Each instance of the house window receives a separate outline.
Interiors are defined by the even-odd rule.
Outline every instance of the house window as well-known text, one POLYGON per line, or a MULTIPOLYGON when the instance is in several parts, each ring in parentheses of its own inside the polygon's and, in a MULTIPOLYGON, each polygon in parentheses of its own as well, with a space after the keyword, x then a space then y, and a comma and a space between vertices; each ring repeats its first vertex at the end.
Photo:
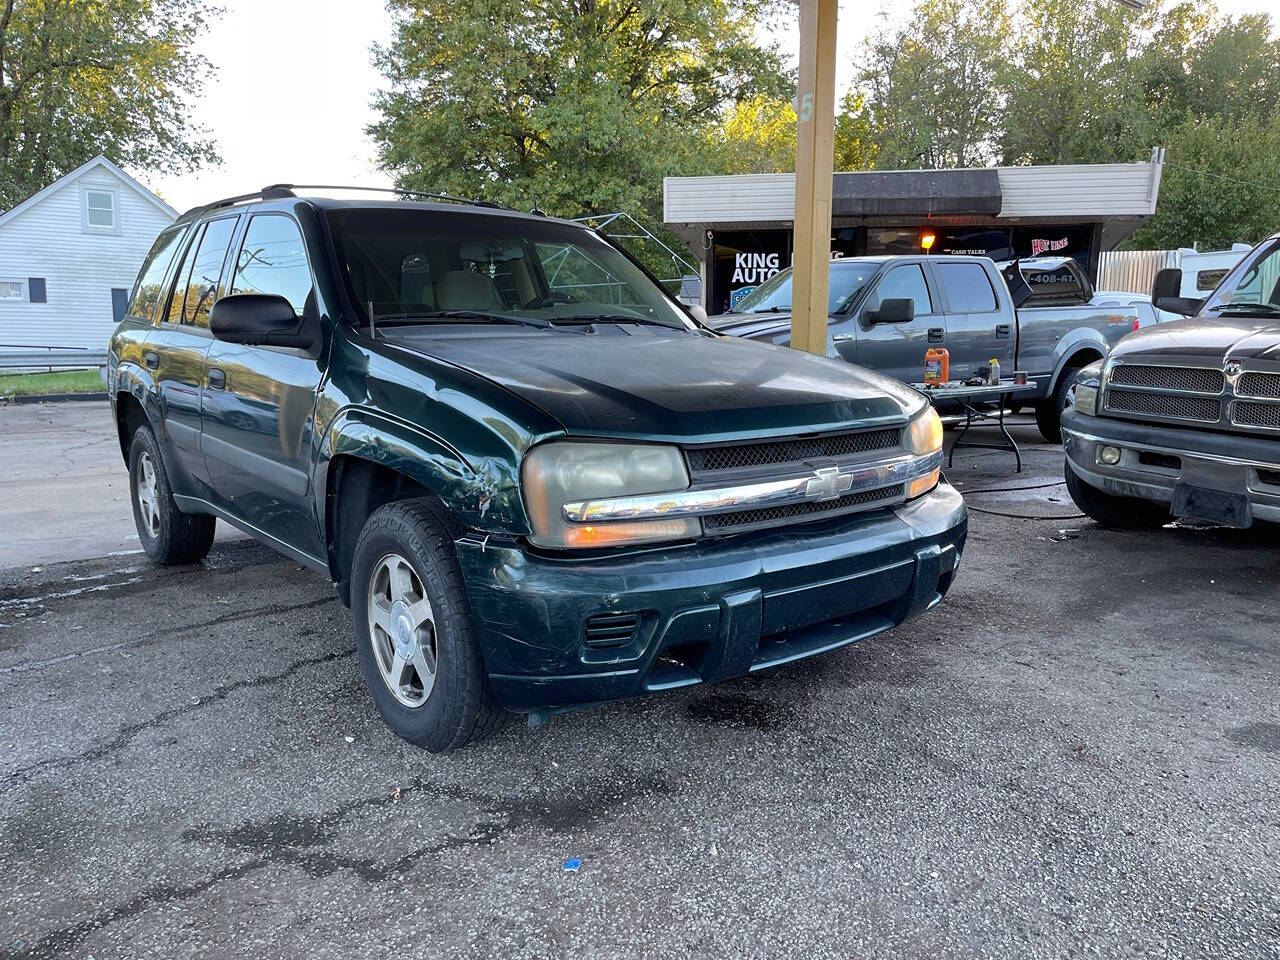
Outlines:
POLYGON ((25 290, 23 281, 19 280, 0 280, 0 301, 24 301, 26 298, 25 290))
POLYGON ((112 232, 117 231, 117 196, 115 191, 102 189, 85 188, 83 192, 84 222, 86 229, 97 231, 112 232))

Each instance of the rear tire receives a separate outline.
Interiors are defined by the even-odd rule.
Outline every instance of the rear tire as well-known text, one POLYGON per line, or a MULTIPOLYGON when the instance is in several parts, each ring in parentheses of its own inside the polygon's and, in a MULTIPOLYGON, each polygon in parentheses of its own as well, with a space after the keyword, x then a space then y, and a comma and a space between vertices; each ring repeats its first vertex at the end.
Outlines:
POLYGON ((1072 499, 1082 512, 1101 525, 1113 529, 1157 529, 1170 522, 1172 518, 1169 509, 1161 504, 1136 498, 1116 496, 1094 488, 1078 476, 1067 461, 1064 465, 1066 487, 1072 499))
POLYGON ((151 560, 162 565, 186 564, 198 562, 208 554, 214 539, 216 520, 213 516, 183 513, 176 505, 157 441, 150 427, 145 425, 137 428, 130 446, 129 469, 131 499, 136 528, 144 551, 151 560))
POLYGON ((356 644, 368 687, 382 717, 397 735, 434 753, 479 741, 496 731, 508 716, 492 692, 474 630, 465 587, 449 530, 429 500, 408 500, 390 503, 376 510, 366 523, 356 544, 352 566, 351 595, 356 644))
POLYGON ((1037 427, 1046 442, 1057 444, 1062 443, 1061 424, 1061 416, 1066 407, 1068 394, 1074 382, 1075 374, 1079 368, 1069 368, 1063 371, 1051 396, 1035 403, 1035 411, 1037 427))

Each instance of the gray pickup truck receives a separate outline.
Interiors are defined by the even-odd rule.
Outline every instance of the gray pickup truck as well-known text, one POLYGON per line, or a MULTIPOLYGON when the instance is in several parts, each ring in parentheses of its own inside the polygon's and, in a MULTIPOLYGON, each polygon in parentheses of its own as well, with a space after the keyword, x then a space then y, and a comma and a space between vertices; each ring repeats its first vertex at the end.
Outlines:
POLYGON ((1066 482, 1072 498, 1085 513, 1106 527, 1160 527, 1177 517, 1234 527, 1280 522, 1280 233, 1263 242, 1230 271, 1207 300, 1180 297, 1181 270, 1169 269, 1157 275, 1153 299, 1160 308, 1184 314, 1186 318, 1126 337, 1105 360, 1081 370, 1074 378, 1073 404, 1063 416, 1066 482))
MULTIPOLYGON (((1097 292, 1075 260, 1065 257, 1027 259, 998 265, 988 258, 969 256, 868 256, 832 260, 830 268, 828 353, 910 383, 922 380, 924 354, 930 347, 945 347, 950 355, 951 379, 965 379, 997 357, 1004 374, 1024 369, 1041 389, 1034 399, 1039 430, 1050 443, 1060 441, 1060 418, 1075 371, 1105 356, 1113 344, 1127 334, 1160 320, 1148 297, 1130 293, 1097 292)), ((723 333, 785 345, 790 341, 791 272, 788 268, 766 281, 739 302, 737 311, 710 319, 711 326, 723 333)))

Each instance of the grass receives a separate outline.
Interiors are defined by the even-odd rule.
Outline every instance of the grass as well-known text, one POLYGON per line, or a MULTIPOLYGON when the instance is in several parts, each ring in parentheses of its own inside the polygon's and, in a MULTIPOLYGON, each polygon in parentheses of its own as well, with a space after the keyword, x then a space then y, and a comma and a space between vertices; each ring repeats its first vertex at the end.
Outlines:
POLYGON ((92 393, 106 391, 97 369, 85 370, 33 373, 11 374, 0 375, 0 397, 4 397, 69 393, 92 393))

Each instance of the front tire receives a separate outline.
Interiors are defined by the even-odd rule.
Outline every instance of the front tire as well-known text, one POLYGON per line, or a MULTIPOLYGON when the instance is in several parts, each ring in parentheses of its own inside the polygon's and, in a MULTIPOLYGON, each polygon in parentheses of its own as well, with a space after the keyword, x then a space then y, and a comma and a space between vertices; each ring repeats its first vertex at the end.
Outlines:
POLYGON ((1077 475, 1068 460, 1064 465, 1066 487, 1072 499, 1082 512, 1104 527, 1116 529, 1157 529, 1170 522, 1172 518, 1168 508, 1160 504, 1145 500, 1108 494, 1091 486, 1077 475))
POLYGON ((474 632, 462 575, 446 525, 427 501, 409 500, 390 503, 375 511, 364 526, 353 555, 351 590, 356 643, 366 681, 379 712, 394 732, 409 742, 435 753, 479 741, 499 728, 506 716, 491 690, 474 632))
POLYGON ((150 559, 161 565, 197 563, 208 554, 214 539, 216 519, 212 516, 183 513, 176 505, 157 441, 149 426, 141 426, 136 431, 130 446, 129 467, 131 498, 135 523, 143 549, 150 559))
POLYGON ((1037 427, 1045 441, 1049 443, 1058 444, 1062 442, 1061 425, 1061 417, 1067 406, 1067 398, 1074 381, 1078 368, 1069 368, 1063 371, 1051 396, 1035 403, 1035 411, 1037 427))

